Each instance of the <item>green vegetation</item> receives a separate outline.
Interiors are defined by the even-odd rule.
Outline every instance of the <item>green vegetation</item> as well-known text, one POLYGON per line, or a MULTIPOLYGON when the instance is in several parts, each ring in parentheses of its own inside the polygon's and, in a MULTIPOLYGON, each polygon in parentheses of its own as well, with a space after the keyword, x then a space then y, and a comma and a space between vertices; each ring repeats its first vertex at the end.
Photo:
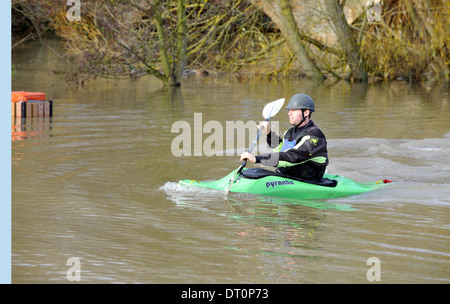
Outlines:
POLYGON ((41 39, 41 35, 47 31, 54 31, 64 43, 67 57, 73 64, 73 71, 55 71, 68 82, 79 83, 97 77, 105 78, 155 76, 168 86, 179 86, 185 69, 199 72, 206 71, 210 74, 226 74, 254 76, 270 78, 281 77, 304 76, 320 80, 331 78, 364 81, 372 79, 420 81, 434 79, 450 80, 450 34, 450 3, 445 0, 388 0, 383 2, 379 16, 370 22, 366 14, 371 13, 370 7, 350 7, 358 12, 359 16, 349 23, 344 13, 351 1, 319 0, 316 10, 320 18, 332 25, 330 35, 336 42, 324 41, 302 27, 298 20, 300 14, 307 14, 301 5, 308 2, 281 0, 234 0, 230 1, 210 0, 82 0, 81 21, 68 21, 66 1, 22 0, 12 0, 13 37, 19 37, 13 40, 13 49, 28 39, 41 39))
POLYGON ((443 0, 400 0, 396 1, 387 1, 382 19, 378 22, 371 25, 367 25, 361 40, 361 51, 367 63, 367 70, 371 75, 381 77, 387 80, 392 80, 401 78, 413 81, 436 78, 450 79, 449 69, 450 59, 450 2, 443 0))

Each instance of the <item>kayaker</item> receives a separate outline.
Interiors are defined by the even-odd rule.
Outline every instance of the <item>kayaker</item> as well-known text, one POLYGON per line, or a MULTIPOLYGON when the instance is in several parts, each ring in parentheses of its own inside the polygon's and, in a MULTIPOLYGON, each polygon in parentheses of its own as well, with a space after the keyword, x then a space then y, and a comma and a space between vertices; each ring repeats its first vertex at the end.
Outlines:
POLYGON ((247 159, 254 163, 259 163, 265 166, 276 167, 276 171, 282 174, 314 181, 322 179, 323 175, 328 164, 327 147, 326 138, 319 128, 315 125, 311 119, 312 112, 316 109, 314 103, 310 96, 303 94, 296 94, 290 100, 286 108, 288 109, 289 123, 293 126, 286 131, 282 137, 271 131, 269 122, 261 122, 259 126, 264 126, 267 136, 267 142, 274 152, 256 156, 245 151, 241 156, 241 161, 247 159))

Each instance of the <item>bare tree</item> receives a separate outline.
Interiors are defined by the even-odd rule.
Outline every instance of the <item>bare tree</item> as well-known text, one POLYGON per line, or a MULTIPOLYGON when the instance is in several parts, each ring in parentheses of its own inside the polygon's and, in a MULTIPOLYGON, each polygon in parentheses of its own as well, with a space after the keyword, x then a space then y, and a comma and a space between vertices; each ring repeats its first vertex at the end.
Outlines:
POLYGON ((69 22, 65 16, 64 12, 60 12, 54 19, 54 27, 58 35, 64 39, 66 48, 69 54, 75 57, 76 69, 70 73, 59 71, 65 78, 74 82, 80 82, 93 77, 140 77, 146 75, 153 75, 162 81, 165 85, 174 86, 180 85, 183 71, 186 63, 187 51, 186 43, 187 35, 185 0, 168 1, 110 0, 94 1, 84 2, 81 22, 69 22))
POLYGON ((315 79, 322 80, 326 79, 321 70, 317 66, 310 56, 306 49, 304 41, 300 35, 298 26, 294 18, 289 0, 279 0, 284 24, 287 32, 287 38, 297 57, 301 63, 303 71, 306 75, 315 79))
POLYGON ((339 0, 324 0, 325 5, 327 10, 335 32, 338 38, 338 40, 347 58, 347 61, 351 68, 351 79, 361 81, 367 81, 367 74, 364 61, 359 54, 359 49, 356 36, 348 24, 344 14, 342 5, 340 4, 339 0))
MULTIPOLYGON (((186 67, 205 70, 214 69, 236 71, 245 65, 269 57, 268 52, 283 41, 269 19, 258 9, 246 0, 223 1, 219 0, 206 0, 200 1, 188 0, 83 0, 80 22, 67 21, 65 8, 59 4, 59 9, 49 17, 50 23, 65 44, 66 52, 74 66, 73 71, 56 71, 60 76, 72 83, 82 83, 91 78, 100 77, 104 78, 137 77, 151 75, 159 79, 167 86, 179 86, 186 67)), ((57 8, 56 2, 36 0, 38 2, 53 3, 53 8, 57 8)))

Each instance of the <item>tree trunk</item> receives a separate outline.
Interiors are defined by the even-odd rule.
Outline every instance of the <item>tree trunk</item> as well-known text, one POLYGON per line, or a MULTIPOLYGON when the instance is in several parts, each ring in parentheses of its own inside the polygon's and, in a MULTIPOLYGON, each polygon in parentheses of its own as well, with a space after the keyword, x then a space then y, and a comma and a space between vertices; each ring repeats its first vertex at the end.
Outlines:
POLYGON ((181 85, 181 80, 186 63, 187 59, 187 30, 186 13, 185 0, 178 0, 177 3, 177 48, 175 56, 173 60, 172 83, 168 84, 177 86, 181 85))
POLYGON ((359 54, 359 49, 356 38, 347 22, 341 6, 338 0, 324 0, 325 5, 328 12, 333 25, 334 25, 334 30, 343 49, 347 57, 348 64, 350 65, 352 71, 351 76, 353 80, 366 81, 368 77, 365 69, 365 65, 362 59, 359 54))
POLYGON ((169 39, 164 31, 163 23, 161 15, 161 7, 155 7, 155 21, 157 29, 158 39, 160 51, 160 60, 163 68, 164 78, 164 84, 171 86, 180 86, 183 72, 187 59, 187 28, 185 8, 185 0, 177 0, 177 15, 176 38, 176 50, 171 58, 168 49, 167 39, 169 39))
POLYGON ((166 34, 165 36, 162 20, 160 7, 155 7, 155 14, 154 14, 157 31, 160 54, 160 59, 163 70, 164 77, 163 78, 164 85, 169 84, 172 72, 169 57, 168 50, 167 52, 168 47, 166 43, 166 34))
POLYGON ((306 75, 315 79, 322 80, 326 79, 323 74, 314 62, 313 62, 308 53, 301 38, 299 31, 298 26, 294 18, 289 0, 280 0, 280 5, 283 18, 282 22, 284 23, 286 30, 287 35, 286 39, 290 44, 293 49, 303 68, 306 75))

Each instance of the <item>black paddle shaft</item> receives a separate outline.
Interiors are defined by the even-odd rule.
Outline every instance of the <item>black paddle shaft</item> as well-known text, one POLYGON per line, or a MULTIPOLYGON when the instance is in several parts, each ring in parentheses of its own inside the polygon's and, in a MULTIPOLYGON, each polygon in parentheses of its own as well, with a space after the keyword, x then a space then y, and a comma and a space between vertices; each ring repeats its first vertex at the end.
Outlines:
MULTIPOLYGON (((263 115, 266 119, 267 123, 269 121, 272 116, 276 115, 281 108, 281 107, 284 102, 284 98, 277 100, 270 103, 266 105, 263 111, 263 115), (270 111, 265 111, 269 109, 268 107, 269 105, 271 106, 270 111)), ((236 172, 231 180, 227 191, 227 195, 228 195, 236 177, 238 175, 241 173, 247 162, 247 159, 244 159, 243 162, 236 172)), ((256 138, 253 142, 251 146, 248 151, 248 153, 252 153, 251 152, 256 145, 258 141, 264 127, 260 127, 256 138)))
MULTIPOLYGON (((254 140, 248 151, 248 153, 252 153, 251 152, 256 145, 259 139, 263 129, 264 129, 264 127, 260 127, 258 131, 257 137, 254 140)), ((243 169, 246 165, 247 161, 247 159, 244 159, 243 163, 241 165, 238 170, 237 174, 240 174, 243 169)), ((265 120, 268 121, 269 121, 270 117, 265 120)))

